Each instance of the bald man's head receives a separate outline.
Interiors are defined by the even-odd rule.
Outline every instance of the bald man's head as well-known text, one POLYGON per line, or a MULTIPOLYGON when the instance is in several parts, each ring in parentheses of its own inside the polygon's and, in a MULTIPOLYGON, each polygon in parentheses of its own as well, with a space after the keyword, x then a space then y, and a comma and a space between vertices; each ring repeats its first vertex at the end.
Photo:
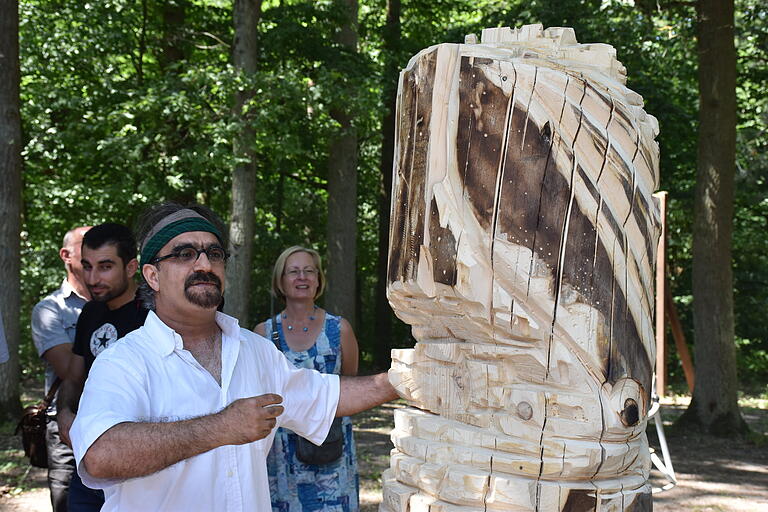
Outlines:
POLYGON ((84 234, 90 229, 90 226, 81 226, 70 230, 64 235, 62 246, 59 254, 64 264, 69 279, 72 275, 79 283, 84 283, 84 278, 81 260, 81 247, 84 234))

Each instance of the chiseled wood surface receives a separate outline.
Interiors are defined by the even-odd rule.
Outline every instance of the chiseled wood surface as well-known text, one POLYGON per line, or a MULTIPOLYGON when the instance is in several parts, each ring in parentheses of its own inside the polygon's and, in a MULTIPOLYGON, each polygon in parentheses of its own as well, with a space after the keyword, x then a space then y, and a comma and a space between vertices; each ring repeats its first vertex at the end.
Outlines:
POLYGON ((396 412, 391 468, 385 473, 382 511, 577 511, 650 510, 649 455, 645 433, 654 359, 653 282, 660 213, 652 195, 658 185, 657 121, 643 111, 642 97, 625 87, 625 72, 612 47, 602 44, 578 44, 572 29, 531 26, 483 30, 480 45, 470 36, 464 44, 440 44, 417 54, 400 75, 390 240, 388 298, 397 315, 412 326, 416 348, 394 351, 390 379, 411 407, 396 412))

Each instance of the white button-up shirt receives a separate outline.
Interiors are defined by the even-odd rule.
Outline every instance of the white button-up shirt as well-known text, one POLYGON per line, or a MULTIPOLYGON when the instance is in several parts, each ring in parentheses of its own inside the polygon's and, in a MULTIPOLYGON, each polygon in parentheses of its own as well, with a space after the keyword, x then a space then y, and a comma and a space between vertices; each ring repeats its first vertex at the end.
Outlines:
POLYGON ((85 469, 82 459, 89 447, 109 428, 122 422, 157 422, 182 420, 217 412, 236 399, 271 393, 282 395, 285 412, 277 418, 277 426, 284 426, 319 444, 326 436, 338 405, 339 377, 293 367, 270 341, 238 326, 237 320, 217 312, 216 320, 222 331, 222 365, 220 386, 183 346, 182 338, 150 311, 144 325, 100 354, 89 373, 71 435, 79 474, 86 486, 104 489, 106 501, 102 511, 270 511, 270 499, 266 468, 266 457, 273 441, 274 431, 264 439, 244 445, 226 445, 179 462, 156 473, 133 479, 111 480, 93 478, 85 469))

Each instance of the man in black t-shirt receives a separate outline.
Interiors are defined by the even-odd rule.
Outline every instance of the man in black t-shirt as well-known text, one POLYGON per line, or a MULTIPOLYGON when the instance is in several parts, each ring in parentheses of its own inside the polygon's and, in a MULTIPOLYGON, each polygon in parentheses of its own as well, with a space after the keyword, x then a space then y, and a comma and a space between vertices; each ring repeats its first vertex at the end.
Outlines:
POLYGON ((77 323, 77 329, 75 333, 75 343, 72 348, 72 352, 82 357, 85 365, 85 376, 91 371, 91 366, 101 352, 112 345, 118 340, 130 332, 144 325, 149 310, 142 306, 141 299, 137 297, 116 309, 110 309, 106 302, 100 302, 94 299, 83 307, 83 313, 87 313, 77 323))
MULTIPOLYGON (((133 278, 138 267, 136 241, 130 229, 120 224, 106 223, 90 229, 83 238, 81 255, 85 281, 93 299, 84 306, 77 323, 72 351, 75 355, 71 359, 66 379, 62 383, 57 404, 60 436, 69 445, 69 431, 75 416, 85 380, 96 357, 104 350, 132 331, 142 326, 148 313, 136 296, 137 287, 133 278)), ((69 497, 69 512, 99 511, 104 502, 103 491, 86 488, 76 473, 70 482, 69 497)))
POLYGON ((107 303, 93 300, 84 306, 83 311, 86 315, 81 317, 77 325, 74 345, 72 351, 84 359, 84 372, 86 377, 94 361, 98 354, 132 331, 142 326, 146 318, 148 311, 138 298, 134 298, 116 309, 111 309, 107 303))

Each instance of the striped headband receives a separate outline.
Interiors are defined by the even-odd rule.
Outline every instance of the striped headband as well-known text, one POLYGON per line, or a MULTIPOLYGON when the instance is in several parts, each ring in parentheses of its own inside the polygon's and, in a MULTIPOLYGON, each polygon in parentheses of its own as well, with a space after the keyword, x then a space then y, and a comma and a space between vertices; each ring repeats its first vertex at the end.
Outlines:
POLYGON ((182 233, 196 231, 208 232, 214 234, 223 245, 222 236, 219 230, 211 222, 201 215, 190 209, 183 209, 166 216, 161 220, 151 229, 142 242, 141 255, 141 266, 150 264, 162 247, 175 237, 182 233))

